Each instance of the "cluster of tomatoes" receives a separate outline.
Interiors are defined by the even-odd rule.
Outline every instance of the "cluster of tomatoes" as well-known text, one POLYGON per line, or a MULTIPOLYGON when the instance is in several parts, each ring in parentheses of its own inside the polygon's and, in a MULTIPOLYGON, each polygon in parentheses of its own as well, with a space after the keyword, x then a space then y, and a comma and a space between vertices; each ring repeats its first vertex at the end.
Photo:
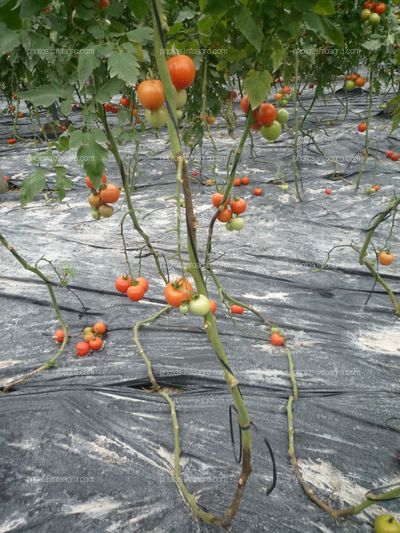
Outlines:
POLYGON ((240 215, 245 212, 247 205, 246 199, 235 197, 231 201, 228 197, 222 207, 223 193, 215 192, 211 199, 213 206, 219 210, 217 217, 220 222, 225 223, 225 227, 229 232, 234 230, 239 231, 243 229, 245 224, 243 219, 240 215))
MULTIPOLYGON (((250 183, 250 178, 247 176, 245 176, 241 178, 239 177, 235 177, 233 184, 235 187, 239 187, 242 185, 249 185, 250 183)), ((255 187, 252 192, 254 196, 262 196, 263 194, 263 189, 260 187, 255 187)))
MULTIPOLYGON (((288 104, 288 97, 291 95, 292 91, 291 87, 288 85, 284 85, 281 89, 280 91, 276 92, 274 96, 274 100, 276 101, 278 106, 284 106, 288 104)), ((282 82, 281 78, 277 78, 274 83, 282 83, 282 82)))
POLYGON ((392 150, 387 150, 385 153, 386 158, 390 159, 397 162, 399 159, 399 153, 391 151, 392 150))
POLYGON ((379 184, 373 184, 365 189, 365 193, 368 195, 374 194, 380 191, 381 187, 379 184))
MULTIPOLYGON (((274 142, 282 133, 282 125, 286 124, 289 119, 289 113, 284 109, 277 110, 276 106, 270 103, 262 103, 258 108, 253 111, 253 123, 251 127, 253 130, 260 131, 263 137, 270 142, 274 142)), ((250 104, 247 94, 241 100, 240 105, 242 112, 247 115, 250 104)))
POLYGON ((139 301, 143 299, 145 295, 149 288, 149 283, 147 279, 143 277, 134 278, 126 274, 124 274, 117 277, 115 281, 115 287, 117 291, 126 294, 130 300, 135 301, 139 301))
MULTIPOLYGON (((82 333, 83 337, 83 341, 79 342, 75 345, 75 352, 78 357, 83 357, 87 355, 92 351, 96 351, 100 350, 103 346, 103 337, 107 330, 106 324, 102 322, 97 322, 91 327, 86 327, 82 333)), ((54 338, 56 342, 60 344, 64 342, 64 333, 63 329, 57 329, 54 334, 54 338)))
POLYGON ((365 84, 367 80, 364 77, 357 73, 354 72, 345 76, 345 87, 347 91, 349 91, 353 90, 357 87, 362 88, 365 84))
POLYGON ((100 217, 107 218, 112 217, 114 210, 111 204, 118 202, 121 192, 120 188, 116 185, 111 183, 107 183, 107 178, 104 174, 101 179, 101 185, 98 191, 95 189, 90 177, 86 176, 85 181, 88 188, 92 190, 88 198, 88 202, 92 209, 92 215, 95 220, 102 218, 100 217))
MULTIPOLYGON (((153 127, 158 128, 166 124, 168 115, 167 109, 165 105, 165 96, 163 86, 161 81, 156 79, 149 79, 141 82, 137 88, 137 93, 139 101, 145 109, 145 120, 153 127)), ((177 55, 168 59, 167 64, 170 77, 173 84, 177 92, 175 100, 175 116, 178 120, 182 118, 183 114, 182 109, 186 103, 187 99, 186 89, 191 86, 195 78, 196 73, 194 64, 191 58, 186 55, 177 55)))
POLYGON ((363 5, 363 9, 360 14, 360 17, 364 24, 371 25, 377 25, 380 23, 381 17, 385 12, 387 7, 384 2, 379 2, 365 1, 363 5))

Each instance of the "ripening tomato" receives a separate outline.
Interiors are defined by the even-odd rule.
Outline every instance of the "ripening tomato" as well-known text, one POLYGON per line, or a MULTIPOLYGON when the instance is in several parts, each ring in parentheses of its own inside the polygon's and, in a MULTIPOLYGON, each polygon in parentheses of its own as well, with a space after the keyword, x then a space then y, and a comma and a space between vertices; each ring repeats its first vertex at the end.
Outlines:
POLYGON ((390 159, 393 161, 398 161, 399 159, 399 154, 396 152, 392 152, 390 159))
POLYGON ((232 306, 231 304, 230 310, 231 314, 243 314, 244 312, 244 308, 241 306, 234 304, 232 306))
POLYGON ((124 96, 124 97, 121 98, 120 103, 123 107, 130 107, 130 102, 129 98, 128 98, 124 96))
POLYGON ((188 302, 193 294, 193 287, 187 279, 179 278, 175 282, 171 282, 167 284, 164 290, 164 296, 168 304, 174 307, 179 307, 184 302, 188 302))
POLYGON ((213 300, 209 300, 210 308, 211 313, 214 314, 215 314, 217 307, 217 305, 215 301, 213 300))
POLYGON ((364 78, 361 76, 359 77, 355 80, 355 85, 358 87, 362 87, 364 86, 366 82, 365 78, 364 78))
POLYGON ((375 4, 374 9, 375 13, 376 13, 379 15, 381 15, 385 13, 387 5, 383 2, 378 2, 380 3, 375 4))
POLYGON ((359 123, 357 127, 358 131, 362 133, 366 131, 368 128, 368 127, 367 123, 363 122, 359 123))
POLYGON ((138 283, 143 289, 145 293, 148 291, 149 287, 149 283, 147 279, 143 277, 139 277, 135 279, 136 283, 138 283))
POLYGON ((99 4, 98 5, 100 9, 104 9, 108 8, 110 4, 110 0, 99 0, 99 4))
MULTIPOLYGON (((222 202, 223 196, 223 194, 217 192, 213 194, 212 199, 212 203, 214 207, 219 208, 222 202)), ((228 197, 225 204, 226 206, 229 202, 229 198, 228 197)))
POLYGON ((232 217, 232 211, 227 207, 218 213, 218 217, 217 217, 219 221, 224 223, 229 221, 232 217))
POLYGON ((291 90, 290 86, 286 85, 287 86, 284 86, 282 90, 283 92, 284 93, 288 95, 291 94, 292 91, 291 90))
POLYGON ((332 195, 333 192, 331 188, 327 187, 324 189, 324 193, 327 195, 332 195))
POLYGON ((274 99, 275 101, 279 101, 282 100, 283 96, 283 94, 279 92, 274 95, 274 99))
POLYGON ((108 204, 117 202, 120 196, 121 192, 119 188, 114 184, 111 183, 106 186, 106 188, 102 189, 99 194, 102 201, 108 204))
POLYGON ((244 114, 247 114, 249 109, 249 100, 247 95, 246 95, 242 97, 240 103, 241 110, 242 110, 244 114))
POLYGON ((370 188, 374 189, 375 192, 379 192, 381 188, 382 187, 378 184, 375 184, 370 188))
POLYGON ((277 332, 273 332, 271 335, 270 340, 271 344, 275 346, 283 346, 285 343, 285 339, 281 334, 277 332))
POLYGON ((64 340, 64 333, 63 329, 57 329, 54 334, 54 338, 57 343, 62 343, 64 340))
POLYGON ((105 204, 104 205, 100 205, 98 208, 98 212, 99 216, 105 218, 109 218, 113 215, 114 209, 111 205, 105 204))
POLYGON ((107 330, 107 327, 105 323, 101 322, 96 322, 92 328, 93 332, 99 335, 105 334, 107 330))
POLYGON ((91 333, 87 333, 83 335, 83 340, 88 343, 95 338, 95 336, 92 331, 91 333))
POLYGON ((388 251, 387 251, 384 250, 379 253, 379 260, 380 264, 385 265, 383 266, 388 266, 392 264, 395 258, 395 256, 391 253, 388 251))
POLYGON ((195 78, 196 73, 195 66, 192 60, 189 56, 185 55, 177 55, 168 59, 167 63, 168 69, 172 83, 178 91, 186 88, 190 86, 193 82, 195 78))
POLYGON ((250 182, 250 178, 247 176, 245 176, 241 178, 241 184, 244 185, 248 185, 250 182))
POLYGON ((231 201, 230 205, 232 212, 236 214, 240 214, 244 212, 246 210, 247 206, 247 202, 242 198, 235 198, 231 201))
POLYGON ((233 184, 236 188, 237 187, 241 185, 241 179, 237 177, 237 178, 234 179, 233 184))
POLYGON ((94 209, 98 208, 101 203, 101 200, 99 195, 91 193, 88 198, 88 202, 90 206, 94 209))
POLYGON ((83 341, 76 344, 75 348, 76 354, 79 357, 83 357, 87 355, 90 351, 90 348, 89 343, 83 341))
POLYGON ((255 112, 254 118, 257 122, 263 126, 271 126, 275 120, 277 116, 277 111, 276 107, 272 104, 268 103, 262 103, 259 107, 255 112))
POLYGON ((128 275, 123 274, 125 275, 118 276, 115 281, 115 287, 117 291, 122 293, 126 293, 128 289, 132 284, 132 278, 128 275))
MULTIPOLYGON (((91 189, 94 189, 94 186, 89 176, 86 176, 85 179, 86 186, 91 189)), ((106 184, 107 180, 107 178, 105 174, 103 174, 101 179, 101 183, 104 184, 106 184)))
POLYGON ((131 285, 127 290, 127 297, 133 301, 139 301, 144 298, 145 292, 144 288, 142 285, 136 284, 138 285, 131 285))
POLYGON ((136 117, 137 117, 138 113, 138 111, 135 107, 133 110, 132 108, 131 115, 131 116, 136 117))
POLYGON ((203 316, 207 314, 210 310, 210 303, 207 297, 201 294, 195 294, 191 299, 189 303, 189 309, 192 314, 199 316, 203 316))
POLYGON ((97 351, 101 349, 103 345, 103 341, 100 337, 96 337, 91 340, 88 343, 91 350, 97 351))
POLYGON ((263 194, 263 189, 259 187, 257 187, 253 189, 253 195, 256 196, 262 196, 263 194))
POLYGON ((141 82, 138 87, 137 92, 138 97, 139 101, 146 109, 155 110, 159 109, 163 105, 165 101, 165 97, 162 82, 159 80, 150 79, 141 82))

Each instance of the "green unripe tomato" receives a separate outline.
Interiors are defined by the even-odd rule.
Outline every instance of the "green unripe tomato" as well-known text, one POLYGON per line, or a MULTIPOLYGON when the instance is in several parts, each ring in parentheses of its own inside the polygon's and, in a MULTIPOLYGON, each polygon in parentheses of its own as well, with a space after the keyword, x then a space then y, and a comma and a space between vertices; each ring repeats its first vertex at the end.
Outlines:
POLYGON ((346 80, 345 85, 346 90, 350 91, 354 89, 356 86, 354 81, 350 80, 346 80))
POLYGON ((175 112, 175 117, 176 115, 177 120, 181 120, 183 117, 183 111, 181 109, 177 109, 175 112))
POLYGON ((271 333, 280 333, 280 329, 276 326, 272 326, 274 327, 271 327, 271 333))
POLYGON ((239 217, 234 217, 236 218, 231 219, 230 223, 233 230, 240 231, 244 228, 245 223, 243 218, 239 217))
POLYGON ((203 295, 200 294, 193 296, 189 303, 189 309, 192 314, 199 316, 203 316, 207 314, 210 310, 210 304, 208 298, 203 295))
POLYGON ((185 302, 181 304, 179 308, 181 314, 186 315, 189 311, 189 304, 186 302, 185 302))
POLYGON ((392 515, 388 514, 380 515, 375 519, 374 525, 375 529, 375 533, 400 533, 400 524, 392 515))
POLYGON ((281 190, 285 192, 288 191, 289 187, 288 184, 284 183, 281 186, 281 190))
POLYGON ((93 333, 93 331, 91 327, 88 327, 84 328, 84 329, 82 333, 84 335, 88 334, 93 333))
POLYGON ((233 231, 233 227, 232 226, 231 221, 229 221, 225 224, 225 228, 229 231, 233 231))
POLYGON ((99 209, 92 209, 92 215, 93 219, 97 220, 100 219, 101 216, 98 210, 99 209))
POLYGON ((279 109, 277 116, 277 120, 280 124, 284 124, 288 122, 289 118, 289 114, 287 110, 285 109, 279 109))
POLYGON ((159 128, 166 124, 167 120, 167 110, 165 106, 155 111, 153 111, 146 109, 145 114, 145 118, 147 122, 150 126, 155 128, 159 128))
POLYGON ((380 14, 375 13, 371 13, 371 14, 368 19, 369 23, 373 25, 377 25, 379 24, 381 19, 379 15, 380 14))
POLYGON ((271 142, 274 142, 280 135, 282 131, 282 128, 280 123, 276 120, 271 124, 273 125, 269 126, 265 126, 260 129, 262 136, 267 140, 271 142))
POLYGON ((182 90, 178 91, 177 92, 175 102, 176 108, 179 109, 183 108, 187 101, 187 93, 185 89, 182 90))
POLYGON ((287 98, 283 98, 280 102, 282 106, 286 106, 288 104, 288 100, 287 98))
POLYGON ((370 16, 373 13, 368 9, 363 9, 360 14, 361 19, 363 20, 367 20, 370 16))

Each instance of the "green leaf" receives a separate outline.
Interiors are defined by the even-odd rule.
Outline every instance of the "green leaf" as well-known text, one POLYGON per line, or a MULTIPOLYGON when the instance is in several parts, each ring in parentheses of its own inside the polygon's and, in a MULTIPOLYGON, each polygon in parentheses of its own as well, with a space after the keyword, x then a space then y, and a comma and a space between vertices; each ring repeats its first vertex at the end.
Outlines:
POLYGON ((11 31, 7 29, 2 28, 0 35, 0 54, 1 56, 7 52, 11 52, 15 48, 21 44, 21 36, 20 32, 16 31, 11 31))
POLYGON ((47 107, 53 103, 59 98, 71 98, 72 91, 71 87, 65 87, 50 85, 44 85, 44 86, 20 93, 20 98, 30 101, 33 105, 37 106, 41 105, 47 107))
POLYGON ((143 43, 152 41, 153 37, 153 29, 149 27, 143 26, 145 27, 139 27, 127 33, 126 36, 130 41, 137 43, 143 43))
POLYGON ((189 7, 184 7, 178 14, 175 20, 175 23, 182 22, 182 21, 187 20, 193 19, 196 15, 196 13, 189 7))
POLYGON ((132 43, 125 43, 122 48, 117 48, 108 60, 108 68, 111 77, 117 77, 129 84, 134 84, 137 82, 139 74, 138 62, 134 54, 134 49, 132 43))
POLYGON ((340 47, 344 47, 345 43, 343 33, 331 22, 326 18, 310 12, 306 14, 304 18, 305 22, 306 28, 311 30, 317 33, 321 37, 325 39, 332 44, 335 44, 340 47))
POLYGON ((148 12, 149 14, 149 4, 148 0, 128 0, 128 5, 132 12, 135 17, 140 21, 145 17, 148 12))
POLYGON ((21 19, 33 16, 38 14, 49 4, 48 0, 22 0, 20 11, 20 15, 21 19))
POLYGON ((224 0, 200 0, 199 5, 202 12, 215 16, 221 16, 229 10, 231 6, 224 0))
POLYGON ((82 131, 80 130, 74 130, 69 135, 70 148, 77 148, 81 147, 84 143, 84 135, 82 131))
POLYGON ((71 105, 73 102, 72 98, 68 98, 70 99, 66 99, 61 102, 60 107, 61 113, 66 116, 68 116, 71 111, 71 105))
POLYGON ((363 42, 361 46, 366 49, 372 51, 380 49, 382 45, 381 41, 380 41, 376 39, 370 39, 370 40, 363 42))
POLYGON ((270 55, 271 59, 272 67, 271 69, 273 73, 274 72, 280 67, 286 54, 286 50, 282 43, 279 39, 275 39, 274 42, 274 47, 270 55))
POLYGON ((58 198, 61 201, 65 196, 65 191, 72 188, 72 183, 71 179, 66 176, 66 168, 62 166, 55 166, 56 176, 56 190, 58 198))
POLYGON ((118 78, 112 78, 105 83, 97 92, 95 95, 95 98, 98 103, 103 103, 108 102, 111 98, 113 96, 119 92, 125 84, 125 82, 118 78))
POLYGON ((100 62, 99 58, 95 54, 95 49, 94 45, 90 45, 80 51, 81 52, 78 57, 78 79, 80 88, 83 88, 86 82, 89 78, 95 69, 99 66, 100 62))
POLYGON ((334 15, 335 13, 335 5, 333 1, 334 0, 320 0, 313 6, 312 10, 316 13, 320 15, 334 15))
POLYGON ((100 187, 101 179, 105 169, 103 162, 108 156, 108 151, 102 146, 96 142, 94 136, 90 133, 86 133, 84 136, 84 144, 78 149, 77 156, 78 161, 84 168, 87 174, 91 179, 96 189, 100 187))
POLYGON ((45 178, 46 172, 44 169, 38 168, 35 173, 25 179, 22 183, 20 193, 20 199, 21 207, 24 207, 33 200, 36 194, 41 193, 45 185, 45 178))
POLYGON ((258 51, 260 51, 262 46, 263 34, 261 30, 254 20, 248 9, 244 6, 240 6, 235 12, 235 16, 234 18, 237 28, 256 49, 258 51))
POLYGON ((258 72, 254 70, 250 70, 244 80, 244 89, 249 98, 250 103, 253 110, 260 105, 266 98, 270 91, 273 80, 271 74, 267 71, 258 72))

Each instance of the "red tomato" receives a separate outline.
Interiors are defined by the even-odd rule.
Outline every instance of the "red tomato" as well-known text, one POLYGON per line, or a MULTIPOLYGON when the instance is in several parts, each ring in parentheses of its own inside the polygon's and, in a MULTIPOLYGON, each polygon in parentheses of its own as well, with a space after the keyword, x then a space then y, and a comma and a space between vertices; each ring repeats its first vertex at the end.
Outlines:
POLYGON ((257 187, 253 189, 253 195, 256 196, 262 196, 263 194, 263 189, 259 187, 257 187))
POLYGON ((229 95, 232 100, 236 99, 238 95, 236 91, 231 91, 229 94, 229 95))
POLYGON ((129 98, 125 97, 122 97, 120 101, 120 104, 125 107, 130 107, 130 102, 129 98))
POLYGON ((219 221, 225 223, 229 221, 232 217, 232 213, 230 209, 228 208, 226 208, 224 209, 218 213, 218 217, 217 217, 219 221))
MULTIPOLYGON (((219 208, 221 204, 223 198, 223 194, 217 192, 213 194, 212 199, 212 203, 214 207, 219 208)), ((225 206, 226 205, 229 203, 229 198, 227 198, 225 206)))
POLYGON ((257 122, 263 126, 268 126, 272 125, 275 120, 277 116, 277 111, 276 107, 272 104, 268 103, 262 103, 259 107, 255 112, 255 116, 254 117, 257 122))
POLYGON ((241 185, 241 179, 239 178, 235 178, 233 182, 233 184, 236 188, 237 187, 241 185))
POLYGON ((127 275, 121 275, 116 278, 115 282, 115 286, 116 290, 122 293, 126 293, 128 289, 132 284, 132 280, 133 281, 131 277, 127 275))
POLYGON ((103 345, 103 342, 101 338, 99 337, 95 337, 89 341, 89 345, 90 349, 96 351, 101 349, 103 345))
POLYGON ((285 343, 285 338, 279 333, 275 332, 271 334, 270 340, 271 344, 275 346, 283 346, 285 343))
POLYGON ((143 288, 145 293, 148 291, 149 287, 149 283, 147 279, 143 277, 137 277, 135 281, 143 288))
POLYGON ((244 212, 245 211, 247 207, 247 203, 243 198, 237 199, 236 198, 231 201, 230 205, 232 212, 236 214, 240 214, 244 212))
POLYGON ((234 304, 232 306, 231 304, 230 310, 231 314, 243 314, 244 312, 244 308, 241 306, 234 304))
POLYGON ((361 122, 358 126, 358 128, 357 126, 359 132, 363 133, 364 132, 368 129, 368 127, 367 123, 363 122, 361 122))
MULTIPOLYGON (((94 189, 94 186, 89 176, 86 176, 85 178, 85 182, 88 188, 93 189, 94 189)), ((101 179, 101 183, 104 184, 107 182, 107 178, 105 174, 103 174, 101 179)))
POLYGON ((379 14, 377 15, 383 15, 386 10, 387 5, 383 2, 378 2, 380 3, 375 4, 374 9, 375 13, 379 14))
POLYGON ((282 91, 286 94, 288 95, 291 94, 292 91, 291 90, 290 86, 287 85, 283 87, 282 91))
POLYGON ((244 114, 247 114, 249 109, 249 100, 247 95, 246 95, 244 96, 243 96, 240 102, 240 107, 244 114))
POLYGON ((57 343, 62 343, 64 340, 64 333, 63 329, 57 329, 54 334, 54 339, 55 339, 57 343))
POLYGON ((171 282, 167 284, 164 290, 164 296, 168 304, 175 308, 179 307, 184 302, 189 301, 193 293, 193 287, 187 279, 178 278, 175 282, 171 282))
POLYGON ((7 144, 12 145, 16 143, 18 141, 14 138, 10 138, 6 140, 7 144))
POLYGON ((76 344, 75 348, 76 354, 79 357, 83 357, 87 355, 90 351, 90 348, 89 343, 83 341, 76 344))
POLYGON ((169 73, 173 84, 177 90, 182 90, 192 85, 196 75, 195 66, 192 60, 189 56, 185 55, 176 55, 167 60, 167 64, 169 73))
POLYGON ((325 194, 328 195, 332 195, 333 192, 331 188, 327 187, 324 190, 325 194))
POLYGON ((217 305, 215 301, 213 300, 209 300, 210 308, 211 313, 214 314, 215 314, 217 307, 217 305))
POLYGON ((92 327, 93 332, 99 335, 105 334, 107 330, 107 327, 105 323, 101 322, 96 322, 98 323, 94 324, 93 329, 92 327))
POLYGON ((358 77, 355 81, 356 86, 358 87, 362 87, 364 86, 366 82, 365 77, 364 79, 361 75, 360 77, 358 77))
POLYGON ((133 301, 139 301, 144 298, 145 292, 143 285, 137 284, 139 285, 131 285, 127 290, 127 297, 133 301))
POLYGON ((398 161, 399 159, 399 154, 396 152, 392 152, 391 157, 390 157, 392 161, 398 161))
POLYGON ((110 4, 110 0, 99 0, 99 4, 98 5, 100 9, 104 9, 108 8, 110 4))
POLYGON ((106 186, 106 188, 101 190, 99 194, 100 197, 103 202, 108 204, 117 202, 120 196, 121 190, 114 184, 111 183, 106 186))
POLYGON ((247 176, 245 176, 241 178, 241 184, 244 185, 248 185, 250 182, 250 178, 247 176))
POLYGON ((113 108, 113 105, 110 103, 107 103, 103 104, 104 109, 106 112, 110 112, 113 108))
POLYGON ((390 159, 392 156, 393 152, 391 150, 387 150, 385 153, 385 156, 390 159))

